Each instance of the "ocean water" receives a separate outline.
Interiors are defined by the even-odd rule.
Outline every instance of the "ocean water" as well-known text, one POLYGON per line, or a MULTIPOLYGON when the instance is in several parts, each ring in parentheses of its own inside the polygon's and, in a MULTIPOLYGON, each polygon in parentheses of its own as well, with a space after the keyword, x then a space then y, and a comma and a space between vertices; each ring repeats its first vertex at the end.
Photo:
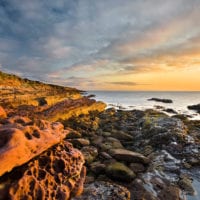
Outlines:
POLYGON ((106 103, 107 103, 108 107, 115 107, 132 110, 133 109, 142 109, 142 110, 150 108, 156 108, 156 106, 162 106, 166 108, 171 108, 178 112, 178 113, 183 114, 190 115, 192 120, 193 119, 200 119, 200 114, 194 111, 187 109, 187 106, 190 105, 199 104, 200 102, 200 91, 198 92, 157 92, 129 91, 91 91, 87 93, 96 95, 94 99, 102 101, 106 103), (160 102, 150 101, 147 100, 154 97, 157 98, 170 99, 174 102, 169 104, 168 104, 160 102))

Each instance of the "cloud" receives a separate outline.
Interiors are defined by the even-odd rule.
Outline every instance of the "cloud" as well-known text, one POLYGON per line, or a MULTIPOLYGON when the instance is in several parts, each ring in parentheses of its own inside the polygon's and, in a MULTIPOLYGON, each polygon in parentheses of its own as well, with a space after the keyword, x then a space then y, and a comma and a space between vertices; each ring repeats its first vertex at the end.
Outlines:
POLYGON ((120 82, 107 82, 107 84, 120 85, 129 86, 133 86, 140 85, 138 83, 126 81, 122 81, 120 82))
POLYGON ((158 0, 123 0, 104 0, 98 1, 84 0, 68 0, 46 1, 36 0, 32 1, 22 0, 1 0, 0 5, 0 61, 3 70, 18 72, 24 76, 28 76, 36 79, 63 84, 75 84, 87 87, 92 84, 97 88, 101 77, 112 76, 112 80, 117 80, 116 76, 121 76, 131 74, 140 74, 191 67, 192 66, 197 67, 199 63, 200 37, 200 15, 199 11, 200 7, 200 0, 170 0, 166 1, 158 0), (76 79, 71 77, 79 77, 76 79))

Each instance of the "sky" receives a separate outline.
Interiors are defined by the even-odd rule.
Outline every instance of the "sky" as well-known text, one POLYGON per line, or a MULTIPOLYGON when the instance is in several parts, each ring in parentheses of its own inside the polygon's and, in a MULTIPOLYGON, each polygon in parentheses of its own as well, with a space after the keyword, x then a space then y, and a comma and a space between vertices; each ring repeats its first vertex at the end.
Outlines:
POLYGON ((88 90, 183 90, 200 91, 200 0, 169 0, 165 1, 161 0, 0 0, 0 70, 5 72, 12 73, 31 79, 88 90))

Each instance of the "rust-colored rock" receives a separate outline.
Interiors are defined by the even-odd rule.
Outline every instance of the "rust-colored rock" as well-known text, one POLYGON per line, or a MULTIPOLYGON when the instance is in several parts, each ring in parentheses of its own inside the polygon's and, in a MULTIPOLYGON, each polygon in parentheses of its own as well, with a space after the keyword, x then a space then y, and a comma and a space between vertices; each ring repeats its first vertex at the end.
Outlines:
POLYGON ((87 114, 91 111, 98 111, 100 112, 105 110, 106 104, 102 102, 91 99, 87 97, 82 97, 84 98, 74 99, 75 100, 69 99, 65 100, 61 102, 56 103, 55 105, 47 109, 41 113, 39 114, 41 115, 46 119, 51 121, 55 121, 59 119, 65 120, 68 119, 73 116, 78 116, 81 114, 87 114))
POLYGON ((29 118, 15 117, 7 120, 4 124, 0 126, 0 176, 7 172, 11 171, 15 167, 19 166, 27 162, 31 159, 40 154, 49 148, 56 144, 60 143, 61 140, 66 137, 69 132, 68 130, 64 130, 63 124, 56 122, 52 123, 43 120, 39 120, 36 126, 33 122, 31 125, 31 120, 27 120, 29 118))
POLYGON ((4 109, 2 109, 4 108, 0 106, 0 119, 8 117, 7 116, 7 115, 4 109))
POLYGON ((31 161, 27 164, 13 170, 11 173, 4 175, 4 182, 0 181, 1 188, 0 189, 0 200, 5 200, 9 199, 14 200, 19 200, 23 199, 32 200, 68 200, 73 196, 77 196, 81 194, 83 190, 83 183, 85 178, 86 171, 84 165, 84 158, 80 151, 73 148, 71 144, 65 141, 53 147, 46 151, 36 158, 31 161))

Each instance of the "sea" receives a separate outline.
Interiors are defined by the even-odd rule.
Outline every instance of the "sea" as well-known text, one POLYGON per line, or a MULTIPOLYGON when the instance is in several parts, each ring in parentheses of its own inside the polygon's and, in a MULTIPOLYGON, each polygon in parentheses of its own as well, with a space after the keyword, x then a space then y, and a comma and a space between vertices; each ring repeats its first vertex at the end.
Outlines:
MULTIPOLYGON (((131 110, 135 109, 139 109, 143 110, 151 108, 153 109, 160 110, 160 111, 167 108, 170 108, 174 110, 180 114, 183 114, 188 115, 191 120, 200 120, 200 115, 196 111, 190 110, 186 107, 189 105, 195 105, 200 103, 200 91, 190 92, 192 91, 182 91, 178 92, 170 91, 165 92, 155 91, 89 91, 88 93, 89 95, 94 94, 95 96, 94 98, 99 101, 102 101, 106 103, 108 108, 110 107, 114 107, 118 109, 131 110), (151 101, 147 100, 151 98, 171 99, 174 103, 166 103, 151 101)), ((173 115, 168 113, 167 113, 169 115, 173 115)))

